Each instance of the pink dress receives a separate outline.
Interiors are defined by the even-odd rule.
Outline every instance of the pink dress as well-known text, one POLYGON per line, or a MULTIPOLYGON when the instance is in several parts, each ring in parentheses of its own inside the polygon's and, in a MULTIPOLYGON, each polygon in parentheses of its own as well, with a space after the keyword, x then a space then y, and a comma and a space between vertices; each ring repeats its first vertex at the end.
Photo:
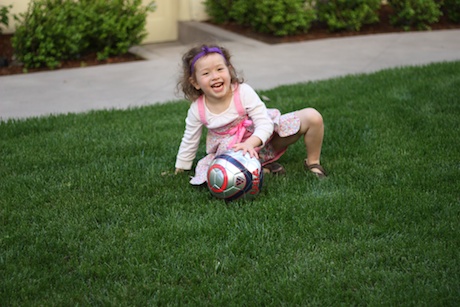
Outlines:
MULTIPOLYGON (((230 124, 214 129, 208 129, 206 144, 206 149, 207 155, 198 162, 195 171, 195 176, 191 179, 190 183, 194 185, 201 185, 207 181, 207 172, 210 164, 216 156, 230 149, 234 144, 243 142, 253 134, 254 130, 254 126, 247 114, 240 100, 239 89, 236 89, 234 93, 234 103, 239 115, 237 119, 230 124)), ((283 137, 291 136, 297 133, 300 128, 300 119, 293 112, 281 115, 279 110, 275 109, 267 109, 268 114, 274 123, 274 132, 283 137)), ((259 159, 262 165, 271 163, 277 160, 283 155, 287 148, 285 148, 277 152, 273 148, 269 139, 264 146, 256 149, 259 154, 259 159)), ((206 114, 203 96, 197 99, 199 113, 201 122, 207 127, 206 114)))

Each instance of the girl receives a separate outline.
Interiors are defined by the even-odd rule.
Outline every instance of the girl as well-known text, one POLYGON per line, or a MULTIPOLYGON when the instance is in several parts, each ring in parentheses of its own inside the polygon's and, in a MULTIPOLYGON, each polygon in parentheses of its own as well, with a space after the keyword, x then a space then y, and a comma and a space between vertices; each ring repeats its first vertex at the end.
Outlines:
POLYGON ((276 109, 267 109, 254 90, 240 79, 230 61, 230 54, 225 48, 214 45, 203 45, 189 50, 182 58, 183 75, 178 84, 178 89, 182 91, 187 99, 192 102, 187 114, 185 130, 176 160, 175 169, 176 174, 191 169, 199 144, 203 126, 208 129, 206 144, 206 156, 199 161, 196 167, 195 175, 189 182, 194 185, 205 184, 208 167, 214 157, 230 149, 237 151, 241 150, 260 160, 265 172, 276 174, 285 173, 284 167, 275 162, 286 150, 288 146, 296 142, 299 138, 303 137, 308 157, 304 161, 304 166, 319 178, 328 176, 320 164, 320 157, 324 131, 322 115, 314 109, 308 108, 283 115, 276 109))

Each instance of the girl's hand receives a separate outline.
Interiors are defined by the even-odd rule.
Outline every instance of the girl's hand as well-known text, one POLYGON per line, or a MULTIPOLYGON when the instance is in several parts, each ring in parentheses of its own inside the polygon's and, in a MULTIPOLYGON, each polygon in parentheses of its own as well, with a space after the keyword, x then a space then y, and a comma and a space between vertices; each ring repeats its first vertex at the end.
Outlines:
POLYGON ((254 136, 250 136, 246 141, 242 143, 238 143, 233 146, 234 151, 243 150, 243 154, 249 153, 251 157, 259 158, 258 154, 255 148, 262 145, 262 142, 258 137, 254 136))
POLYGON ((242 150, 243 152, 243 154, 249 153, 251 157, 254 157, 258 159, 258 154, 254 147, 250 144, 247 144, 246 142, 244 143, 238 143, 236 144, 232 147, 234 151, 237 151, 242 150))
POLYGON ((176 168, 175 171, 175 175, 180 174, 178 173, 182 173, 185 171, 182 169, 176 168))

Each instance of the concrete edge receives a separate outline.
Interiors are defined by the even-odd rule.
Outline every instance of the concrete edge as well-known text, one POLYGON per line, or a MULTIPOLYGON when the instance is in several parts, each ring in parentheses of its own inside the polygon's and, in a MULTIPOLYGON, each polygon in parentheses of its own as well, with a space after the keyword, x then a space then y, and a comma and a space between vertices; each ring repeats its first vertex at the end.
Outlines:
POLYGON ((216 26, 204 22, 190 21, 185 21, 183 22, 179 22, 179 33, 177 41, 134 46, 129 49, 130 52, 144 59, 149 60, 158 58, 158 54, 155 54, 154 50, 164 49, 172 46, 176 47, 181 46, 186 46, 203 43, 211 43, 220 44, 232 42, 252 47, 268 47, 266 43, 243 36, 233 32, 228 31, 216 26))
POLYGON ((247 37, 233 32, 228 31, 216 26, 203 22, 189 21, 184 22, 179 22, 179 41, 183 44, 187 45, 191 44, 195 44, 205 42, 229 42, 236 41, 243 44, 256 47, 263 47, 268 45, 268 44, 247 37))

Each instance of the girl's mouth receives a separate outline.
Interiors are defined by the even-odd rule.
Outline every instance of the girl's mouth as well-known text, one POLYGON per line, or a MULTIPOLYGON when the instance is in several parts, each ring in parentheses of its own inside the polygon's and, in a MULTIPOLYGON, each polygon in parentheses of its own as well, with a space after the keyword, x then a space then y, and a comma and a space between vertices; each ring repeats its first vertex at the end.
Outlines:
POLYGON ((223 86, 223 82, 218 82, 220 83, 216 83, 210 86, 214 89, 218 89, 222 87, 223 86))

